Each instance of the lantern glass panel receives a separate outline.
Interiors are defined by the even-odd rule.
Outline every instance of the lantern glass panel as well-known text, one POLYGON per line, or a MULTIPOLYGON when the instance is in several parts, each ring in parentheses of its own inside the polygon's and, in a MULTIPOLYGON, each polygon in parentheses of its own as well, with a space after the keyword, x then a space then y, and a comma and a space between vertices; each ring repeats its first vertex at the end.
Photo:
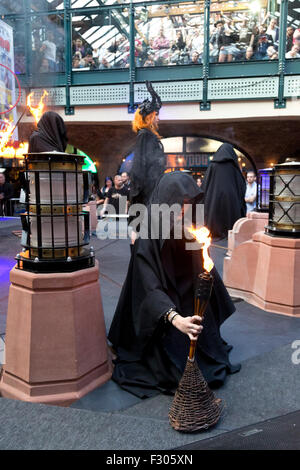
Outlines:
POLYGON ((278 197, 282 198, 286 197, 291 198, 295 196, 300 196, 300 175, 282 174, 280 176, 275 174, 274 187, 274 195, 278 197))
POLYGON ((291 204, 291 202, 276 202, 274 205, 274 209, 273 222, 288 225, 300 225, 300 204, 291 204))
MULTIPOLYGON (((51 172, 52 192, 52 204, 62 204, 65 202, 64 197, 63 172, 51 172)), ((40 204, 51 204, 50 187, 50 178, 48 172, 40 172, 39 176, 40 182, 40 204)), ((76 202, 76 178, 75 173, 66 173, 66 183, 67 203, 71 204, 76 202)), ((36 202, 35 181, 35 177, 33 172, 29 172, 30 203, 35 204, 36 202)), ((79 173, 77 176, 78 203, 83 203, 83 174, 79 173)))
MULTIPOLYGON (((43 248, 61 247, 66 246, 72 247, 82 243, 84 239, 84 216, 78 216, 79 234, 79 241, 77 238, 77 216, 67 216, 67 223, 68 237, 66 242, 65 237, 65 217, 53 217, 53 245, 52 242, 52 238, 51 217, 42 217, 41 226, 42 244, 43 248)), ((38 247, 37 226, 37 222, 36 217, 30 217, 31 229, 31 247, 38 247)))

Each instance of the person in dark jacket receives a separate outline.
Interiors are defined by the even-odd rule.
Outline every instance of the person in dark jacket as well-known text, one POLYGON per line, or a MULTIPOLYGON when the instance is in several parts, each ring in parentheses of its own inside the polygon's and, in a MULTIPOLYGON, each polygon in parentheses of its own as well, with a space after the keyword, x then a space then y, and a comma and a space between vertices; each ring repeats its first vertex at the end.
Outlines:
POLYGON ((221 239, 228 237, 228 230, 231 230, 234 224, 238 219, 246 216, 246 205, 244 200, 246 188, 246 183, 238 164, 238 159, 232 145, 225 143, 220 146, 208 168, 204 177, 201 188, 205 192, 204 205, 204 218, 205 224, 211 232, 213 237, 221 239))
MULTIPOLYGON (((191 339, 198 339, 196 349, 196 359, 200 368, 210 387, 219 388, 225 381, 227 374, 238 372, 240 365, 231 365, 228 354, 231 347, 220 336, 220 325, 234 312, 235 308, 219 275, 215 268, 211 271, 214 277, 212 293, 202 324, 194 314, 194 299, 195 279, 203 270, 202 249, 190 250, 187 246, 185 238, 177 239, 174 235, 174 224, 170 223, 170 228, 166 233, 151 212, 148 226, 151 227, 151 238, 138 238, 135 243, 126 278, 109 332, 108 338, 117 354, 113 375, 113 379, 124 389, 142 398, 153 396, 159 392, 174 393, 184 370, 191 339)), ((203 197, 202 191, 190 175, 180 172, 163 174, 151 196, 151 204, 163 204, 170 207, 177 203, 180 212, 183 204, 189 203, 194 208, 203 197)), ((183 221, 179 218, 180 229, 183 221)))
POLYGON ((9 200, 13 197, 13 191, 14 193, 13 187, 10 183, 6 182, 6 181, 4 173, 0 173, 0 216, 8 215, 8 216, 12 215, 10 212, 9 200))
POLYGON ((67 144, 67 134, 65 124, 63 120, 60 115, 55 112, 51 111, 46 111, 42 116, 39 121, 37 125, 37 129, 31 135, 29 141, 29 153, 40 152, 46 152, 50 151, 65 152, 67 144))

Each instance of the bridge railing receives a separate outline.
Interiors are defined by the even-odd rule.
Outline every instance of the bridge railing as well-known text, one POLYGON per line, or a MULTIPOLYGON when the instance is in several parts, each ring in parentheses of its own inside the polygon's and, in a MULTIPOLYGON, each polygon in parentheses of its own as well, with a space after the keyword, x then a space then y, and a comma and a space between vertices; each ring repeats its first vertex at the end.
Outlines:
POLYGON ((44 2, 33 2, 26 0, 18 3, 18 8, 8 2, 1 2, 5 8, 0 7, 1 19, 14 27, 15 68, 25 89, 36 88, 37 94, 40 88, 48 88, 52 105, 65 106, 67 115, 74 112, 74 106, 94 104, 129 104, 129 111, 134 111, 134 105, 147 96, 143 83, 147 78, 153 81, 164 102, 200 101, 202 110, 209 109, 211 100, 274 99, 276 107, 284 107, 287 98, 299 95, 300 26, 300 14, 295 7, 294 2, 266 0, 231 2, 176 0, 149 1, 109 0, 48 0, 44 2), (48 9, 42 9, 47 2, 48 9))

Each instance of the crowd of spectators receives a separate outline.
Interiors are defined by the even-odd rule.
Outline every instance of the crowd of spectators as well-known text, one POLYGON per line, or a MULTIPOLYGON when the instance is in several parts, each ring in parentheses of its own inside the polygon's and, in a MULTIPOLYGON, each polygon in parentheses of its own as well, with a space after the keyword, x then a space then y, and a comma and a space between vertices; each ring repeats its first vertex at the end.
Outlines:
POLYGON ((115 210, 116 214, 124 213, 128 213, 128 208, 130 193, 130 180, 129 176, 127 172, 122 172, 120 175, 118 174, 113 177, 107 176, 103 187, 99 188, 98 189, 95 185, 92 189, 92 193, 89 200, 96 200, 97 205, 99 208, 101 216, 105 215, 108 204, 109 205, 113 206, 115 210), (123 208, 120 197, 125 197, 127 202, 123 208))
MULTIPOLYGON (((225 15, 221 14, 216 15, 211 27, 209 44, 210 50, 210 62, 224 62, 262 60, 278 60, 279 36, 278 19, 267 13, 264 19, 259 23, 245 13, 238 15, 232 14, 225 15)), ((204 40, 203 24, 199 21, 191 25, 182 23, 180 27, 164 28, 162 23, 156 35, 148 38, 139 36, 135 40, 135 59, 137 67, 146 67, 168 65, 196 65, 202 63, 204 40)), ((122 68, 129 67, 130 46, 128 37, 119 33, 115 37, 98 49, 94 49, 88 45, 84 45, 80 37, 73 41, 73 69, 93 70, 97 69, 122 68)), ((287 30, 286 47, 286 58, 300 58, 300 30, 289 26, 287 30)))
MULTIPOLYGON (((252 14, 234 12, 226 14, 211 14, 211 20, 209 46, 209 59, 211 63, 224 62, 260 60, 278 60, 279 36, 278 18, 267 13, 264 19, 259 22, 252 14)), ((137 17, 138 33, 136 30, 135 49, 135 61, 137 67, 148 67, 168 65, 197 65, 203 62, 204 33, 203 15, 194 16, 192 21, 180 16, 180 20, 172 17, 172 24, 158 23, 152 25, 150 34, 143 34, 143 22, 137 17)), ((102 44, 100 48, 95 48, 80 36, 75 37, 72 42, 72 70, 103 70, 113 68, 128 68, 130 59, 130 48, 129 37, 116 31, 115 36, 102 44)), ((57 34, 50 26, 41 38, 41 29, 32 30, 32 50, 33 70, 42 73, 65 71, 65 50, 63 34, 57 34)), ((286 40, 286 59, 300 59, 300 29, 288 25, 286 40)), ((25 73, 24 45, 20 43, 16 49, 16 55, 15 60, 17 73, 25 73)))
MULTIPOLYGON (((93 184, 90 200, 95 200, 100 211, 100 216, 103 216, 106 212, 106 208, 108 204, 112 205, 115 209, 116 214, 127 213, 130 196, 130 178, 128 172, 123 172, 119 175, 115 175, 114 178, 107 176, 103 187, 98 188, 93 184), (126 197, 127 201, 126 205, 122 208, 120 206, 119 199, 121 196, 126 197)), ((247 183, 246 187, 245 200, 247 208, 247 213, 248 213, 256 209, 257 188, 256 175, 252 169, 247 172, 247 183)), ((196 177, 196 183, 200 188, 202 184, 201 177, 196 177)))

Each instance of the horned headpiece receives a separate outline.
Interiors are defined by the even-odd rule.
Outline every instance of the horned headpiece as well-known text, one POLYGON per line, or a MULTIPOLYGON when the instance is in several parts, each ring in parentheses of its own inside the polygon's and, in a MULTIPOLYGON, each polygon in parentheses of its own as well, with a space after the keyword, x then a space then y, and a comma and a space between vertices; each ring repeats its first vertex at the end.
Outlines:
POLYGON ((146 81, 146 86, 148 91, 151 95, 152 100, 150 101, 148 98, 142 102, 139 106, 140 114, 142 115, 143 119, 149 114, 155 111, 159 113, 160 107, 161 109, 162 104, 161 100, 159 96, 154 90, 151 83, 152 82, 146 81))

